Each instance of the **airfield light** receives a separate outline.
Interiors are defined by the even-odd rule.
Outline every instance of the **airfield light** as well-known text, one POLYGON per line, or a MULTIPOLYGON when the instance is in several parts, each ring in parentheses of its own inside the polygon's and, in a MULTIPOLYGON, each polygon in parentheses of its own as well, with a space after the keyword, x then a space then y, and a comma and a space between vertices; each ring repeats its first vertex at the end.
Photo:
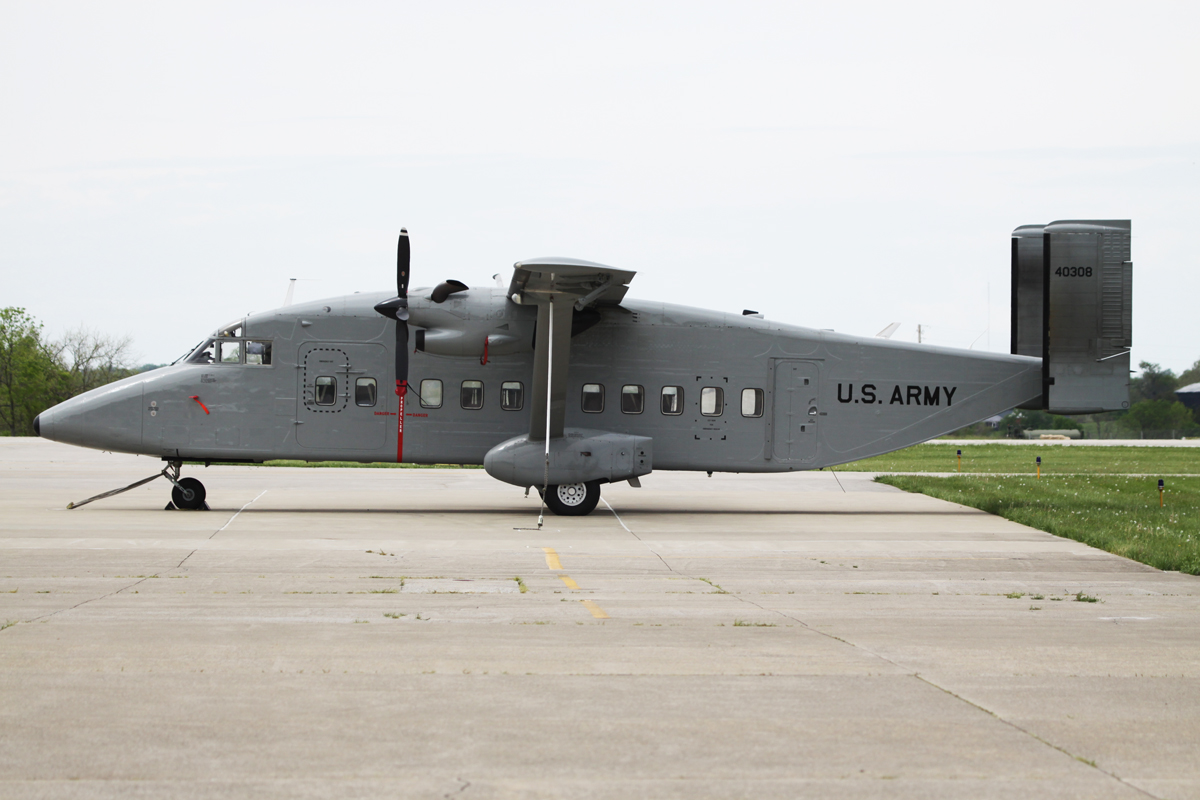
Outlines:
POLYGON ((1040 478, 1041 461, 1042 461, 1041 457, 1037 455, 1036 459, 1037 471, 1037 478, 1041 479, 1040 478))
POLYGON ((1164 489, 1164 480, 1160 478, 1158 481, 1158 488, 1160 496, 1160 507, 1163 507, 1164 503, 1163 497, 1164 489))
POLYGON ((961 462, 962 450, 958 448, 957 452, 958 472, 961 472, 961 462))

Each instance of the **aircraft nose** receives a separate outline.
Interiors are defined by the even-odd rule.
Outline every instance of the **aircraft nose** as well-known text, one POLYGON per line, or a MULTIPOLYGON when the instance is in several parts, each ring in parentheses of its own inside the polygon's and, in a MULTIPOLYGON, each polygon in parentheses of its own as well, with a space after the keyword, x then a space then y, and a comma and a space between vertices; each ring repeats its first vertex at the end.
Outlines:
POLYGON ((74 397, 40 413, 34 429, 41 437, 64 443, 117 452, 139 452, 141 444, 141 379, 129 378, 74 397))
POLYGON ((33 427, 35 434, 40 437, 41 436, 40 425, 40 414, 34 417, 33 423, 33 427))

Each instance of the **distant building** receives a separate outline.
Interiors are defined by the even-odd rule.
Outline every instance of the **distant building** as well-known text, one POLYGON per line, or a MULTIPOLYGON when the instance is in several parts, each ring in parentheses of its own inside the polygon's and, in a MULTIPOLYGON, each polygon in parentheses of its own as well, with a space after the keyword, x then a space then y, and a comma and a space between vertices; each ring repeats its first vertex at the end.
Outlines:
POLYGON ((1005 416, 1012 411, 1008 411, 1001 414, 994 415, 988 418, 983 421, 988 427, 994 430, 998 429, 1005 416))
POLYGON ((1194 383, 1187 386, 1177 389, 1175 393, 1178 400, 1190 409, 1195 409, 1200 408, 1200 383, 1194 383))

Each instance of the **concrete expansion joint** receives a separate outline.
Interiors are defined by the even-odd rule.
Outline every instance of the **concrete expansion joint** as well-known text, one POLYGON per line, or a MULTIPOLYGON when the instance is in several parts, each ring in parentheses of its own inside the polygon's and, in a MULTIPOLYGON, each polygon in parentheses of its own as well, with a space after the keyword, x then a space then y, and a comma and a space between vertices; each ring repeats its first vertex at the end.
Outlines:
MULTIPOLYGON (((1001 716, 997 713, 946 688, 923 676, 919 673, 911 673, 912 677, 989 716, 1001 723, 1068 757, 1089 767, 1116 781, 1122 785, 1155 800, 1165 800, 1165 799, 1123 779, 1114 773, 1098 765, 1094 761, 1075 754, 1064 748, 1001 716)), ((895 662, 880 656, 891 663, 895 662)))
MULTIPOLYGON (((1146 796, 1163 800, 1139 787, 1124 780, 1119 776, 1097 765, 1092 761, 1076 755, 1063 748, 1004 718, 987 708, 971 701, 941 686, 916 672, 908 672, 902 665, 882 654, 831 633, 816 629, 801 619, 778 609, 772 609, 745 597, 722 590, 736 600, 755 607, 767 613, 774 614, 794 622, 805 629, 877 658, 900 670, 909 674, 914 678, 990 716, 1005 725, 1079 762, 1089 766, 1121 784, 1146 796)), ((703 579, 677 571, 658 553, 627 526, 607 500, 601 499, 624 529, 645 546, 673 573, 697 582, 703 579)))
POLYGON ((450 798, 462 795, 471 784, 470 782, 460 777, 454 779, 462 784, 458 788, 443 795, 444 798, 450 798))

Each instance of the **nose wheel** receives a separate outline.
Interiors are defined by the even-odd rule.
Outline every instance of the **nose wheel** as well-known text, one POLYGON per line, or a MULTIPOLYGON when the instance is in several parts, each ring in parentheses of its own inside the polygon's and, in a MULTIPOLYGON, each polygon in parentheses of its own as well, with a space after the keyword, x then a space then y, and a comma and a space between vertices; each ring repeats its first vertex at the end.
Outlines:
POLYGON ((592 481, 585 483, 550 485, 545 495, 545 502, 552 512, 560 516, 583 516, 591 513, 596 507, 600 498, 600 481, 592 481))
POLYGON ((180 473, 182 465, 182 461, 171 461, 161 474, 173 484, 171 495, 171 502, 166 506, 166 510, 176 509, 189 510, 209 510, 206 501, 206 489, 200 481, 192 477, 181 478, 180 473))
POLYGON ((187 476, 177 481, 171 492, 172 502, 176 508, 187 510, 196 510, 207 509, 205 488, 199 480, 187 476))

